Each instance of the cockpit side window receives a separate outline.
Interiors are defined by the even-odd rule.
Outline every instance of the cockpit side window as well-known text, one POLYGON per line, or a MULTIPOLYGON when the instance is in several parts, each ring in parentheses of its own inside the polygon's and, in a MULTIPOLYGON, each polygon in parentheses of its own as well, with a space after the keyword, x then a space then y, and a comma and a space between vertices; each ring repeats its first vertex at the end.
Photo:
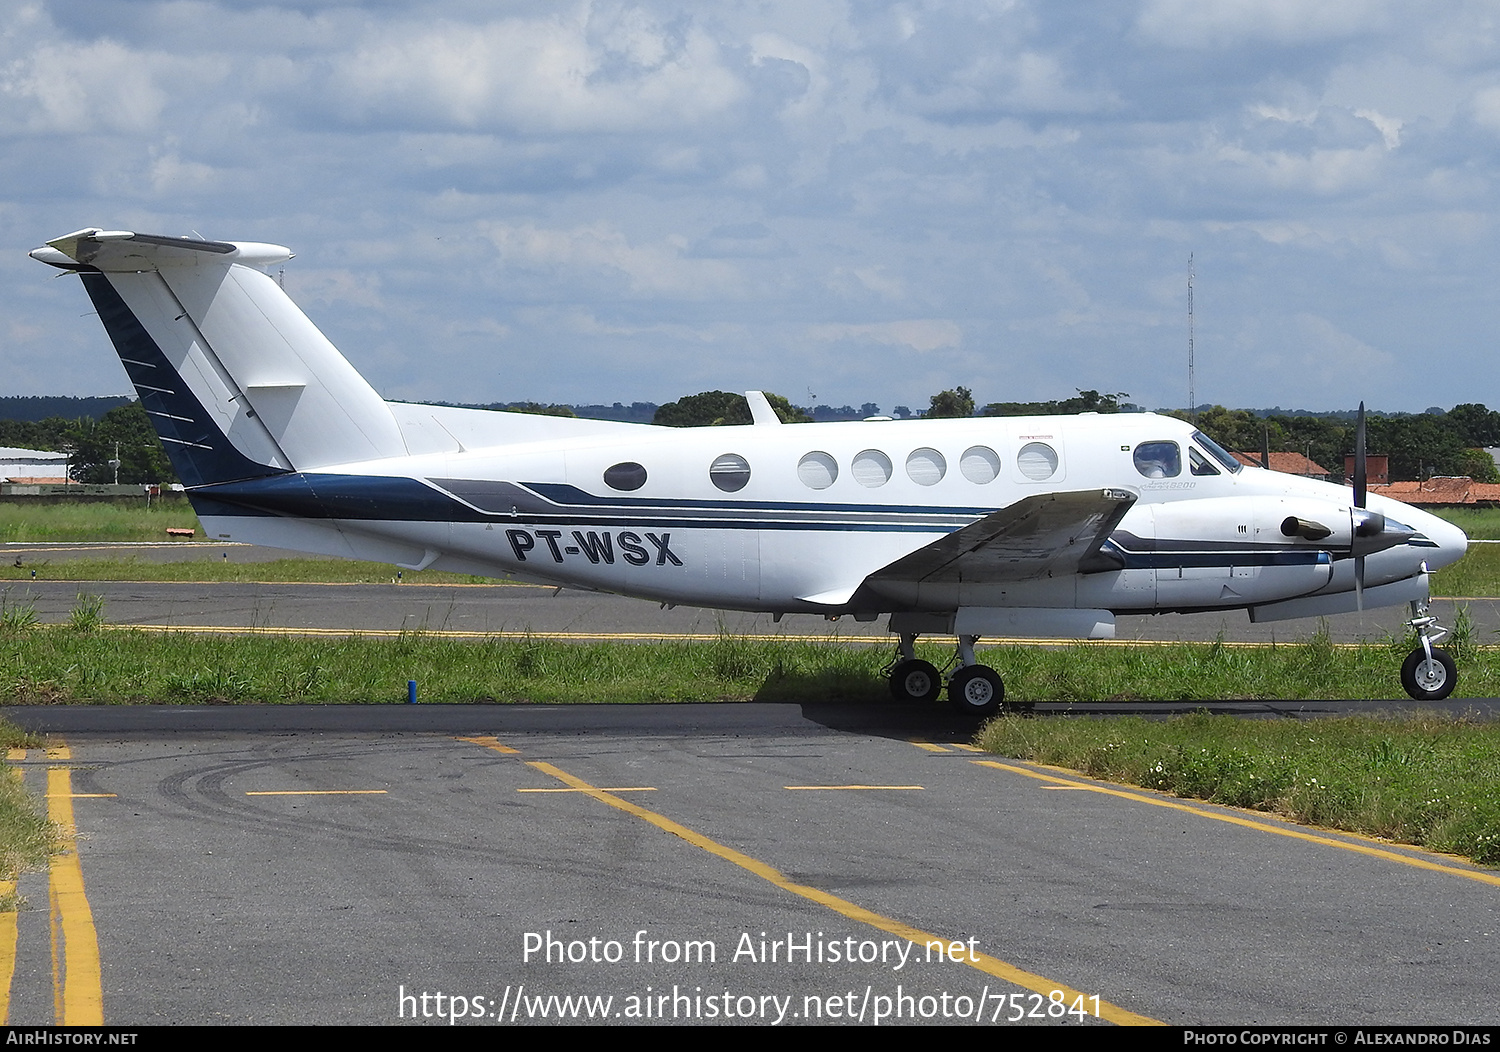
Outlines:
POLYGON ((1190 473, 1195 476, 1215 476, 1221 474, 1205 455, 1195 448, 1189 446, 1190 473))
POLYGON ((1242 464, 1206 435, 1199 431, 1195 431, 1191 436, 1194 442, 1198 445, 1222 466, 1232 474, 1238 474, 1242 468, 1242 464))
POLYGON ((1137 444, 1133 455, 1134 463, 1140 474, 1149 479, 1176 477, 1181 473, 1181 456, 1177 443, 1172 441, 1154 441, 1137 444))

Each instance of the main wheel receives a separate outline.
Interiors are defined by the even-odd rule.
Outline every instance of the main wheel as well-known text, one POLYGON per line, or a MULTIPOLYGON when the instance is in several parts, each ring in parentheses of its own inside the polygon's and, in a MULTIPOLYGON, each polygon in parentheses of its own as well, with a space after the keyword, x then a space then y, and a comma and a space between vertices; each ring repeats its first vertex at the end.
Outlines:
POLYGON ((1438 648, 1432 648, 1430 660, 1423 648, 1417 648, 1411 652, 1403 663, 1401 674, 1403 687, 1412 698, 1418 700, 1440 700, 1448 697, 1456 686, 1457 678, 1456 664, 1447 652, 1438 648))
POLYGON ((951 703, 962 714, 978 717, 992 716, 1002 710, 1004 699, 1004 687, 1000 676, 991 668, 977 664, 964 667, 954 674, 948 685, 948 695, 951 703))
POLYGON ((917 659, 898 662, 891 671, 889 681, 892 695, 897 701, 926 703, 935 700, 941 691, 941 679, 937 669, 929 662, 917 659))

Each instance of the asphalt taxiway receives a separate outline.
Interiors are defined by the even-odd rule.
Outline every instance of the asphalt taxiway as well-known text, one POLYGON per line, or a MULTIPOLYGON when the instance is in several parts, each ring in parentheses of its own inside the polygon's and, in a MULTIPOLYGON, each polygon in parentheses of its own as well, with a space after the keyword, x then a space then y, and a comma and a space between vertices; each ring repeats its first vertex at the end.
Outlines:
MULTIPOLYGON (((76 851, 19 883, 24 897, 9 951, 9 1023, 404 1023, 573 1021, 1293 1024, 1497 1024, 1492 978, 1500 964, 1500 875, 1462 861, 1104 783, 973 752, 968 725, 941 707, 741 704, 708 706, 46 707, 4 709, 3 715, 55 735, 52 747, 16 757, 26 783, 78 837, 76 851)), ((507 586, 66 583, 12 583, 7 602, 34 602, 43 621, 64 620, 81 590, 103 596, 110 622, 226 630, 530 632, 608 638, 754 631, 886 638, 882 625, 676 610, 596 593, 507 586)), ((1121 635, 1145 638, 1304 638, 1318 626, 1250 626, 1241 616, 1121 619, 1121 635)), ((1399 628, 1400 612, 1329 620, 1335 639, 1375 638, 1399 628)), ((1340 707, 1258 703, 1244 711, 1314 714, 1340 707)), ((1495 603, 1471 605, 1483 639, 1497 624, 1495 603)))
POLYGON ((8 1009, 13 1025, 102 1018, 103 1023, 414 1023, 558 1021, 781 1022, 938 1022, 1250 1024, 1500 1023, 1492 978, 1500 967, 1500 875, 1444 857, 1112 785, 977 753, 935 712, 926 727, 905 709, 744 705, 388 708, 371 730, 371 710, 358 708, 130 709, 89 730, 89 715, 38 708, 5 712, 61 732, 61 743, 20 760, 26 780, 77 826, 77 890, 62 870, 24 877, 8 1009))

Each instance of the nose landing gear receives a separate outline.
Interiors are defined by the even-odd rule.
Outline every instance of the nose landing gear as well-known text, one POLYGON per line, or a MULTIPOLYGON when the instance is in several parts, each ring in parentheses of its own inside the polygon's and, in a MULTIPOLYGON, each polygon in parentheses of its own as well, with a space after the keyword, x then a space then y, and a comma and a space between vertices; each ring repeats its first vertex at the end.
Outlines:
POLYGON ((1421 645, 1410 653, 1403 663, 1401 673, 1402 685, 1411 698, 1418 700, 1440 700, 1450 696, 1457 683, 1457 665, 1447 651, 1433 646, 1449 634, 1448 630, 1438 625, 1436 617, 1428 613, 1428 602, 1414 599, 1411 603, 1412 618, 1406 624, 1418 633, 1421 645))

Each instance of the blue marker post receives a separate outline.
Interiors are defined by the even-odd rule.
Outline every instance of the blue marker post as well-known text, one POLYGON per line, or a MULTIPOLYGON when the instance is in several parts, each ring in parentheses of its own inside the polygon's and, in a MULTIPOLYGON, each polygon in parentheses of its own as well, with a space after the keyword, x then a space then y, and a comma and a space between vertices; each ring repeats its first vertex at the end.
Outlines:
POLYGON ((408 695, 408 704, 417 704, 417 682, 414 680, 409 680, 407 685, 408 695))

